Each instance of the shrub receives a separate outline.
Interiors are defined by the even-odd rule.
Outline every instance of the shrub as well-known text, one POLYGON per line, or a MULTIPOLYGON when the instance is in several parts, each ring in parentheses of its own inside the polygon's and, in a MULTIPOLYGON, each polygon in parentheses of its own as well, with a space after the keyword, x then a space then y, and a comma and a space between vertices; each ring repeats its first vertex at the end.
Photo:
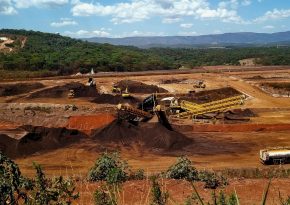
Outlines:
POLYGON ((126 181, 127 177, 127 175, 126 171, 128 167, 126 162, 121 160, 118 154, 119 153, 104 153, 96 160, 95 164, 90 170, 88 174, 88 180, 91 181, 97 181, 104 180, 110 183, 120 183, 126 181))
POLYGON ((126 171, 125 173, 122 168, 116 167, 112 168, 108 173, 107 178, 106 176, 106 181, 110 184, 116 184, 126 181, 127 177, 126 171))
POLYGON ((51 204, 55 201, 55 204, 71 204, 73 200, 75 200, 79 197, 79 193, 75 194, 75 188, 74 183, 70 180, 64 180, 62 176, 54 178, 55 179, 49 180, 51 179, 46 179, 45 175, 40 165, 34 163, 34 166, 36 170, 36 177, 34 183, 34 188, 30 196, 30 204, 51 204))
POLYGON ((192 185, 194 192, 192 195, 193 196, 188 197, 185 202, 185 205, 201 204, 216 205, 238 205, 239 203, 238 194, 237 196, 236 192, 232 193, 229 195, 226 194, 221 190, 217 196, 215 189, 211 194, 211 202, 204 202, 202 198, 200 196, 192 182, 192 185))
POLYGON ((79 71, 81 74, 85 74, 90 72, 90 69, 89 68, 81 67, 80 69, 79 67, 79 71))
POLYGON ((279 197, 280 205, 290 205, 290 196, 289 196, 285 198, 282 197, 280 191, 279 192, 279 197))
POLYGON ((34 163, 34 167, 37 173, 35 179, 28 179, 23 177, 17 165, 11 160, 0 152, 0 200, 1 204, 62 204, 71 204, 73 200, 77 199, 79 195, 75 193, 75 187, 73 183, 69 180, 64 180, 63 177, 58 177, 51 180, 46 178, 44 173, 39 165, 35 164, 34 163))
POLYGON ((152 184, 151 191, 151 196, 152 196, 150 205, 165 205, 169 196, 168 192, 162 192, 162 191, 155 175, 151 179, 152 184))
POLYGON ((143 171, 143 169, 138 169, 137 171, 133 172, 130 173, 129 179, 132 180, 141 180, 145 179, 144 169, 143 171))
POLYGON ((213 172, 205 171, 200 171, 198 174, 198 179, 203 182, 205 182, 205 183, 204 187, 206 188, 215 189, 220 186, 224 186, 228 184, 228 182, 226 178, 222 176, 220 176, 213 172))
POLYGON ((192 181, 197 179, 197 171, 192 165, 192 163, 188 158, 184 157, 179 157, 176 163, 170 167, 169 168, 166 172, 166 176, 167 178, 178 179, 185 179, 189 181, 192 181))
POLYGON ((32 187, 31 181, 30 181, 22 176, 18 166, 12 160, 7 157, 1 152, 0 153, 0 202, 5 202, 8 204, 18 204, 21 199, 27 202, 27 193, 26 195, 27 190, 31 189, 32 187))
POLYGON ((95 205, 117 205, 117 201, 115 196, 117 196, 110 190, 106 190, 105 187, 101 187, 99 190, 97 189, 94 194, 94 199, 95 205))
POLYGON ((220 205, 237 205, 238 203, 238 201, 235 194, 233 193, 232 193, 228 196, 221 190, 219 193, 218 197, 217 198, 215 194, 213 194, 214 197, 212 198, 213 202, 218 202, 215 204, 220 205))

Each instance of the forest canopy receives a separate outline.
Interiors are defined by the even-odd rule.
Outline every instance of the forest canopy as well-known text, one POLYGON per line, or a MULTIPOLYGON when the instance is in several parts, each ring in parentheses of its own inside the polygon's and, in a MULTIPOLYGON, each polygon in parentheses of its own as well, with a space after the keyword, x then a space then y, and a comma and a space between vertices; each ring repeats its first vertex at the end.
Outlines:
POLYGON ((92 67, 96 71, 133 71, 156 70, 176 69, 182 66, 190 67, 212 65, 239 65, 239 60, 243 59, 252 58, 259 59, 257 63, 264 65, 290 65, 290 48, 286 47, 276 48, 278 47, 238 47, 214 48, 157 48, 143 49, 130 46, 116 46, 108 44, 102 44, 92 43, 55 34, 32 31, 8 29, 1 29, 0 36, 7 36, 12 39, 14 39, 14 43, 8 45, 13 48, 12 52, 0 52, 0 70, 15 71, 51 71, 61 75, 69 74, 77 72, 88 72, 92 67), (22 42, 24 38, 26 42, 22 42))

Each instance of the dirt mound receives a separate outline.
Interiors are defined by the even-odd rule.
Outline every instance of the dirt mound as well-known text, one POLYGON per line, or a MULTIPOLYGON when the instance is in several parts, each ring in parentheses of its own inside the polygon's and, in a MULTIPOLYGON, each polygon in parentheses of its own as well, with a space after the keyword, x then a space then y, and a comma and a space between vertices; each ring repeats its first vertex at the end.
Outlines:
POLYGON ((290 90, 290 83, 284 83, 280 82, 282 83, 265 83, 261 84, 261 86, 266 87, 268 87, 279 90, 283 90, 287 92, 289 92, 290 90))
POLYGON ((255 80, 266 79, 262 76, 260 75, 256 75, 248 78, 245 79, 250 79, 251 81, 251 79, 255 80))
POLYGON ((28 125, 22 126, 14 130, 10 130, 5 132, 0 133, 0 150, 10 157, 20 157, 25 156, 41 151, 56 149, 62 147, 66 146, 70 144, 79 141, 85 135, 76 130, 69 130, 65 128, 49 128, 37 126, 36 127, 28 125))
POLYGON ((19 83, 15 84, 0 84, 0 96, 11 96, 26 93, 37 89, 45 87, 44 86, 44 85, 40 83, 19 83))
POLYGON ((252 117, 256 117, 257 115, 251 110, 247 108, 248 109, 237 109, 229 110, 225 112, 219 113, 214 117, 217 119, 225 121, 222 123, 236 123, 240 122, 241 123, 250 121, 251 116, 252 117))
POLYGON ((264 83, 260 84, 261 89, 266 92, 276 97, 290 97, 290 83, 288 82, 278 82, 276 83, 264 83))
POLYGON ((219 100, 231 97, 243 94, 231 87, 226 87, 224 88, 211 90, 207 90, 189 94, 180 98, 181 100, 185 100, 192 101, 198 103, 207 103, 213 101, 219 100))
POLYGON ((134 105, 142 101, 134 97, 124 98, 120 95, 102 94, 98 94, 97 96, 92 102, 99 104, 111 104, 128 103, 134 105))
POLYGON ((177 84, 187 80, 186 78, 180 79, 173 78, 171 79, 167 79, 161 80, 161 83, 164 84, 177 84))
POLYGON ((242 117, 255 117, 257 116, 256 113, 254 113, 251 109, 245 108, 247 109, 234 109, 227 112, 230 114, 231 114, 242 117))
POLYGON ((128 86, 128 91, 131 93, 157 93, 166 93, 168 92, 166 89, 159 87, 155 85, 148 85, 141 82, 129 80, 122 80, 115 84, 116 86, 122 88, 120 89, 125 90, 128 86))
POLYGON ((83 84, 77 82, 73 82, 61 86, 57 86, 50 88, 45 89, 34 93, 29 96, 31 98, 56 98, 67 97, 70 90, 74 90, 75 97, 94 97, 98 95, 98 92, 96 88, 87 86, 83 84))
POLYGON ((92 136, 93 139, 99 140, 103 143, 116 144, 121 144, 125 146, 129 146, 135 144, 141 145, 143 148, 151 150, 154 149, 169 150, 173 150, 182 148, 191 143, 191 140, 182 134, 175 131, 171 131, 167 129, 159 123, 142 123, 137 126, 131 124, 125 121, 120 121, 116 120, 104 128, 100 131, 96 131, 92 136))

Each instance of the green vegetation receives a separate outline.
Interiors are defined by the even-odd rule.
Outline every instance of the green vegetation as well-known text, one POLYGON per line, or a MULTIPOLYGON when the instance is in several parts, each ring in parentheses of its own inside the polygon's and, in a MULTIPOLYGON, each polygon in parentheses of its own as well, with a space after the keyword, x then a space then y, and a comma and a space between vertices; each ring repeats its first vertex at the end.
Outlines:
MULTIPOLYGON (((33 163, 37 175, 33 178, 27 178, 22 175, 17 164, 0 152, 0 204, 24 204, 28 205, 37 204, 45 204, 66 205, 71 204, 80 197, 76 190, 73 179, 65 179, 61 176, 50 179, 46 177, 40 165, 33 163)), ((126 169, 125 162, 121 160, 117 153, 104 153, 96 162, 93 170, 98 170, 94 174, 94 179, 97 178, 99 187, 92 195, 95 205, 111 205, 124 204, 124 195, 122 195, 122 190, 123 182, 128 179, 126 169)), ((235 190, 231 195, 221 190, 212 189, 211 201, 205 202, 197 190, 193 181, 189 179, 192 187, 192 193, 184 201, 185 205, 201 204, 218 205, 240 205, 238 194, 235 190)), ((151 185, 145 199, 146 204, 157 205, 165 205, 170 203, 177 204, 171 197, 162 178, 157 175, 155 175, 150 178, 151 185)), ((184 157, 178 158, 176 165, 171 166, 168 170, 172 170, 177 179, 187 179, 187 174, 194 170, 194 172, 199 179, 197 180, 214 182, 215 185, 218 177, 214 173, 205 171, 197 172, 192 166, 189 160, 184 157)), ((267 204, 267 200, 271 183, 271 179, 266 186, 261 199, 261 205, 267 204)), ((279 193, 279 202, 277 199, 277 204, 286 205, 290 205, 290 196, 285 198, 279 193)), ((134 174, 140 177, 144 177, 144 170, 137 170, 134 174)))
POLYGON ((166 172, 166 176, 167 178, 178 179, 184 179, 188 181, 201 181, 205 183, 204 187, 206 188, 215 189, 218 187, 227 185, 228 184, 227 180, 223 175, 219 175, 214 172, 206 171, 207 170, 201 171, 197 171, 195 167, 192 166, 192 162, 187 158, 183 156, 178 158, 176 163, 170 167, 169 168, 166 172))
POLYGON ((161 190, 161 188, 156 176, 152 176, 154 177, 151 177, 151 181, 152 185, 151 188, 151 201, 150 205, 163 205, 167 204, 168 199, 169 195, 169 194, 166 190, 165 192, 161 190))
POLYGON ((95 191, 95 192, 93 196, 94 198, 95 205, 116 205, 118 204, 117 201, 118 198, 117 193, 118 186, 110 185, 104 185, 95 191))
POLYGON ((196 66, 213 65, 238 65, 240 59, 251 58, 258 58, 257 63, 264 65, 290 65, 290 48, 286 47, 279 48, 271 47, 236 48, 234 47, 210 49, 202 48, 162 48, 140 49, 135 47, 125 46, 115 46, 107 44, 101 44, 91 43, 54 34, 23 30, 3 29, 0 32, 1 35, 7 35, 17 40, 9 47, 16 49, 12 52, 8 53, 0 53, 0 73, 5 74, 8 72, 9 77, 11 72, 15 74, 20 71, 25 73, 25 71, 34 72, 27 77, 40 77, 71 74, 75 72, 88 72, 92 67, 97 71, 134 71, 175 69, 182 66, 191 68, 196 66), (27 37, 24 47, 21 48, 22 41, 27 37))
POLYGON ((213 172, 207 171, 200 171, 198 174, 198 179, 203 182, 205 182, 204 188, 216 189, 217 188, 221 186, 226 186, 228 184, 228 180, 222 175, 219 175, 213 172))
POLYGON ((276 168, 270 167, 272 168, 265 168, 261 169, 257 168, 253 168, 233 169, 226 169, 221 171, 221 175, 223 176, 227 176, 229 178, 248 178, 252 179, 271 178, 289 178, 290 174, 290 169, 282 166, 283 167, 276 168))
POLYGON ((124 182, 128 178, 128 174, 127 172, 128 166, 126 162, 121 160, 118 153, 104 153, 96 160, 95 164, 90 170, 88 174, 88 180, 91 181, 106 181, 110 184, 114 184, 124 182))
MULTIPOLYGON (((211 202, 207 202, 206 204, 211 205, 239 205, 239 201, 238 197, 236 193, 232 193, 229 195, 228 195, 221 190, 220 189, 218 196, 215 190, 211 193, 211 202)), ((194 186, 194 192, 191 196, 186 199, 185 204, 186 205, 201 204, 201 205, 205 204, 199 195, 199 194, 195 188, 194 186)))
POLYGON ((132 180, 141 180, 145 179, 145 171, 143 169, 139 169, 134 172, 132 170, 129 176, 129 179, 132 180))
POLYGON ((22 200, 27 201, 27 196, 26 192, 31 189, 31 181, 30 181, 22 176, 18 166, 11 160, 0 152, 0 194, 1 192, 0 198, 0 202, 6 202, 12 204, 18 204, 18 201, 22 200))
POLYGON ((280 190, 279 193, 279 200, 281 205, 290 205, 290 194, 287 198, 283 198, 281 195, 280 190))
POLYGON ((185 179, 189 181, 197 180, 198 178, 198 173, 196 169, 192 166, 192 163, 188 158, 184 157, 179 157, 176 163, 170 167, 169 168, 166 173, 166 177, 168 178, 177 179, 185 179))
MULTIPOLYGON (((238 205, 240 204, 238 195, 237 195, 236 191, 228 196, 221 190, 219 193, 219 195, 217 196, 215 191, 212 192, 212 202, 207 202, 206 204, 211 205, 238 205)), ((204 201, 200 196, 198 192, 193 183, 192 184, 193 191, 193 195, 186 200, 186 205, 197 204, 205 205, 204 201)), ((267 204, 266 203, 269 192, 269 188, 271 183, 271 180, 270 180, 267 185, 264 191, 261 203, 263 205, 267 204)), ((283 198, 280 197, 280 204, 282 204, 282 202, 285 202, 283 198)))
POLYGON ((41 70, 56 71, 58 75, 70 74, 79 71, 86 72, 93 68, 99 71, 135 71, 159 69, 173 69, 175 65, 171 65, 160 57, 155 55, 150 52, 145 52, 139 48, 120 46, 115 46, 107 44, 96 44, 61 36, 57 34, 53 34, 38 32, 21 30, 3 29, 0 32, 2 34, 7 34, 28 37, 24 47, 8 54, 0 53, 0 69, 9 70, 18 70, 41 71, 41 70))
POLYGON ((45 175, 40 166, 34 163, 34 166, 36 170, 36 175, 33 186, 33 189, 30 195, 30 202, 27 204, 65 204, 69 205, 70 204, 79 197, 79 193, 75 193, 75 188, 74 183, 70 180, 65 180, 62 176, 51 179, 46 179, 45 175))
POLYGON ((75 193, 75 188, 74 184, 71 179, 65 180, 62 176, 51 179, 47 179, 45 175, 40 166, 41 165, 34 164, 34 168, 36 169, 36 175, 34 179, 30 179, 23 177, 18 167, 15 163, 0 152, 0 204, 25 204, 29 205, 38 204, 51 204, 60 205, 58 204, 68 205, 70 204, 79 197, 78 193, 75 193))

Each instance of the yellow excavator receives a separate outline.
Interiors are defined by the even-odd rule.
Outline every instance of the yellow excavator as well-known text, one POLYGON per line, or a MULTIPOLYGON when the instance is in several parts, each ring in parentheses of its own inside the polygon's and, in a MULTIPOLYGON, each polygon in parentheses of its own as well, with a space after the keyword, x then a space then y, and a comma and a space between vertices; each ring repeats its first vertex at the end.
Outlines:
POLYGON ((112 89, 112 92, 115 93, 122 94, 120 95, 124 98, 130 98, 131 96, 131 95, 128 90, 128 87, 126 87, 126 88, 123 92, 121 88, 116 85, 114 85, 112 89))
POLYGON ((125 90, 125 91, 122 92, 122 97, 125 98, 130 98, 131 96, 128 90, 128 86, 125 90))

